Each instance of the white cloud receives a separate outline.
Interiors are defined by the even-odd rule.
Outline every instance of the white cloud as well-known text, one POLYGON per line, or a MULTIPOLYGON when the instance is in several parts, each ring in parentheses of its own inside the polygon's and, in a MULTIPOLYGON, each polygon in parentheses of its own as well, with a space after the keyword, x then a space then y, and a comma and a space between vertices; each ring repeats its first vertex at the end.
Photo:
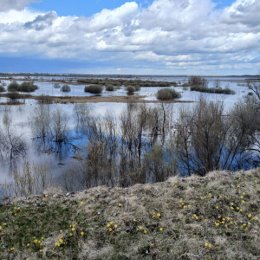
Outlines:
POLYGON ((0 13, 0 54, 5 55, 9 54, 23 56, 28 54, 51 58, 64 58, 91 61, 95 60, 100 63, 109 61, 111 67, 119 67, 123 72, 122 63, 129 67, 129 71, 148 71, 152 70, 177 71, 192 71, 197 70, 203 73, 202 69, 207 71, 222 70, 226 71, 228 66, 231 70, 238 70, 237 67, 255 70, 260 61, 260 22, 259 18, 260 0, 238 0, 230 6, 222 10, 216 10, 212 0, 155 0, 150 6, 144 9, 140 7, 134 2, 129 2, 113 10, 104 10, 90 17, 59 16, 54 12, 43 13, 24 9, 20 11, 14 10, 0 13))
POLYGON ((27 5, 32 2, 35 2, 35 0, 0 0, 0 13, 1 11, 16 10, 21 10, 27 5))

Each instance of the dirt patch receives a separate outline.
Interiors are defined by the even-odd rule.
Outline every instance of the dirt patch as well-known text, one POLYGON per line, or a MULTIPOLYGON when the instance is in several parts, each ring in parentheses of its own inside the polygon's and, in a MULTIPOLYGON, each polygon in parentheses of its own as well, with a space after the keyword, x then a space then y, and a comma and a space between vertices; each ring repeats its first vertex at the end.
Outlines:
MULTIPOLYGON (((99 96, 34 96, 25 94, 20 94, 19 99, 33 99, 38 101, 42 103, 49 104, 53 103, 64 104, 85 103, 99 103, 103 102, 120 103, 160 103, 163 101, 156 100, 145 100, 143 99, 147 96, 141 96, 137 95, 133 96, 113 96, 109 97, 99 96)), ((194 101, 173 100, 171 101, 164 101, 166 103, 190 103, 194 101)), ((12 102, 7 102, 9 103, 2 103, 3 105, 8 104, 8 105, 17 104, 17 101, 16 103, 12 102)), ((0 97, 7 97, 3 93, 0 97)))

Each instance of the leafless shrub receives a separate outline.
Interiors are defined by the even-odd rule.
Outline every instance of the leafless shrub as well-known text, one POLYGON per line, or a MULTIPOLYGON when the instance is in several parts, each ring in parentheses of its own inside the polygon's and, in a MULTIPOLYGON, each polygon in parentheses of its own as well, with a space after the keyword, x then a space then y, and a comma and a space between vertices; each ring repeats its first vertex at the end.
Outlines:
POLYGON ((37 194, 43 193, 43 191, 51 186, 52 182, 52 177, 50 173, 49 168, 45 165, 31 166, 29 162, 25 162, 21 171, 16 168, 14 170, 12 173, 13 177, 13 182, 6 184, 4 188, 5 192, 8 192, 9 197, 10 196, 22 196, 26 197, 37 194))
POLYGON ((50 114, 49 106, 47 105, 39 104, 39 105, 35 107, 31 120, 32 131, 34 135, 36 138, 40 138, 44 140, 48 137, 49 137, 51 133, 50 124, 51 121, 50 114))
POLYGON ((89 118, 90 120, 91 111, 91 107, 87 104, 75 104, 73 109, 75 114, 77 127, 78 127, 82 130, 84 130, 86 131, 88 123, 89 118))
POLYGON ((55 142, 60 143, 65 142, 67 139, 68 122, 68 118, 66 114, 59 109, 57 109, 51 113, 51 131, 53 138, 55 142))
MULTIPOLYGON (((253 136, 255 139, 256 129, 254 123, 252 125, 252 118, 257 116, 254 108, 249 105, 238 105, 230 114, 225 116, 223 112, 223 104, 211 102, 207 102, 202 98, 192 111, 182 111, 180 120, 177 126, 177 134, 176 139, 177 151, 180 161, 179 163, 180 167, 184 168, 187 174, 196 173, 200 175, 205 175, 208 171, 223 169, 232 169, 242 167, 243 164, 248 156, 247 152, 253 144, 255 144, 256 140, 252 141, 253 136)), ((252 154, 249 155, 251 158, 252 154)))
POLYGON ((188 84, 192 86, 196 86, 207 87, 208 85, 208 83, 206 79, 200 76, 191 76, 189 79, 188 83, 190 83, 188 84))
POLYGON ((23 140, 21 135, 18 135, 14 132, 12 124, 12 120, 7 111, 6 111, 3 118, 3 126, 2 130, 0 127, 0 154, 2 158, 8 158, 11 160, 26 153, 26 145, 24 141, 23 140))

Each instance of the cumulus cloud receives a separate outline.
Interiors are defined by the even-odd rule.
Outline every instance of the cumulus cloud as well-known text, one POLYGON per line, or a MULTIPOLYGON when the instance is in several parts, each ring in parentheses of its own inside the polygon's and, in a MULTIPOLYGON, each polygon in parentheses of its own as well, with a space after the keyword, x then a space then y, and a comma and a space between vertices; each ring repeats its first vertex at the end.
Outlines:
POLYGON ((238 0, 225 9, 216 9, 212 0, 155 0, 151 5, 144 9, 135 2, 129 2, 117 8, 110 10, 106 9, 90 17, 59 16, 54 12, 42 13, 26 10, 16 11, 12 10, 6 13, 0 13, 0 54, 24 55, 28 54, 51 58, 64 58, 90 61, 95 60, 99 62, 110 62, 110 66, 132 66, 133 71, 142 69, 144 72, 152 68, 156 71, 197 71, 201 73, 208 71, 232 69, 234 70, 255 68, 260 65, 260 27, 259 15, 260 11, 260 2, 256 0, 238 0))
POLYGON ((0 0, 0 13, 1 11, 14 10, 21 10, 27 5, 30 3, 36 1, 34 0, 0 0))

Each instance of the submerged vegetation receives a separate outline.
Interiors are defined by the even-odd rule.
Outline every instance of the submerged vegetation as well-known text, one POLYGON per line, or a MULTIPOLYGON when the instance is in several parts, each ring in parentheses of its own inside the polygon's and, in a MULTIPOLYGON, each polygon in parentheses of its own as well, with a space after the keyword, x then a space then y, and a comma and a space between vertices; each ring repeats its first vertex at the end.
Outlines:
POLYGON ((212 172, 206 178, 192 177, 183 179, 175 177, 166 182, 154 184, 138 185, 126 189, 99 187, 76 194, 61 195, 59 191, 50 189, 40 196, 17 200, 0 206, 0 258, 12 260, 29 259, 38 259, 53 260, 60 259, 69 260, 73 259, 78 260, 88 259, 92 260, 103 259, 113 260, 118 259, 178 259, 182 257, 186 259, 257 259, 260 253, 258 245, 260 228, 259 221, 259 207, 258 198, 260 190, 259 168, 250 172, 231 173, 227 172, 212 172))

